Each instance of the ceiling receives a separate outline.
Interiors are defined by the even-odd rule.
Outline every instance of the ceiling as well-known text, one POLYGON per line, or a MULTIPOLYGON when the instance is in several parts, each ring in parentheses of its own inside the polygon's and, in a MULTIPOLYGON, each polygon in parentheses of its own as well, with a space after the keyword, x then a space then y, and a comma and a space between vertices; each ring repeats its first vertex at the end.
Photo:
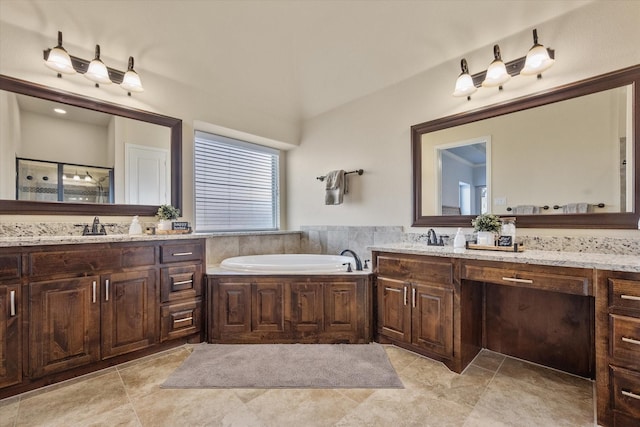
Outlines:
POLYGON ((530 0, 426 0, 420 1, 386 0, 138 0, 0 0, 0 25, 13 25, 40 34, 53 47, 57 30, 63 31, 65 47, 73 54, 76 47, 91 51, 96 42, 101 45, 102 59, 111 67, 125 70, 127 57, 133 55, 144 85, 145 73, 153 73, 182 85, 188 85, 213 100, 234 99, 280 118, 295 121, 305 120, 420 73, 449 60, 460 58, 465 54, 585 5, 591 1, 579 0, 548 1, 530 0))

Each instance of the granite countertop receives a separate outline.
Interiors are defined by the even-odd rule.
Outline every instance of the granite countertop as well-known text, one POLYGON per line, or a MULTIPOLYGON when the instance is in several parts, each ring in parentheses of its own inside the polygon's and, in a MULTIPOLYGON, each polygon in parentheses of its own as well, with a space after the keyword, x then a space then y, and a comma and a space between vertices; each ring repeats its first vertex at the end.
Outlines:
POLYGON ((7 237, 0 237, 0 247, 12 247, 67 244, 102 243, 147 241, 166 240, 193 239, 213 237, 240 236, 246 235, 285 234, 298 234, 301 232, 266 231, 268 232, 242 232, 220 233, 200 233, 178 234, 157 234, 153 235, 149 234, 134 235, 122 234, 113 234, 93 236, 71 235, 63 235, 53 236, 49 235, 37 236, 7 237))
POLYGON ((15 237, 0 237, 0 247, 9 247, 32 246, 67 244, 102 243, 125 242, 148 241, 160 240, 189 239, 207 237, 192 233, 190 234, 174 234, 166 235, 162 234, 154 235, 149 235, 145 234, 139 235, 117 234, 92 236, 83 236, 79 235, 73 236, 37 236, 15 237))
POLYGON ((408 243, 398 243, 372 246, 368 250, 374 251, 436 256, 478 260, 507 262, 567 267, 588 268, 629 272, 640 272, 640 256, 596 253, 531 250, 526 250, 522 252, 504 252, 484 250, 474 250, 466 249, 461 253, 455 253, 452 246, 428 246, 424 244, 408 243))

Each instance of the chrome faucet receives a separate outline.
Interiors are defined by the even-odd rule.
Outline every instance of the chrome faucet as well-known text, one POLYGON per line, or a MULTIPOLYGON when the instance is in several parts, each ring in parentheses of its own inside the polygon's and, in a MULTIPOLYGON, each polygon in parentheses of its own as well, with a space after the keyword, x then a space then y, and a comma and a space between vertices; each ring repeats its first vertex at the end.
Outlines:
POLYGON ((444 246, 444 242, 442 237, 441 235, 438 241, 437 235, 434 229, 433 230, 432 228, 428 230, 427 235, 427 245, 430 246, 444 246))
POLYGON ((349 249, 344 249, 340 254, 342 257, 346 253, 350 254, 353 258, 354 258, 356 266, 356 271, 363 271, 362 263, 361 260, 355 252, 349 249))

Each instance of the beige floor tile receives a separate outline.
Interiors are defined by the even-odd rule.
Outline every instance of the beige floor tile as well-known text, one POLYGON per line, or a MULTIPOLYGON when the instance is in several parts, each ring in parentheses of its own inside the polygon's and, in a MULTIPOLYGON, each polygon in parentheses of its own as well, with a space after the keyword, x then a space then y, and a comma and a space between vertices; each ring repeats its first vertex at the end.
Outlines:
POLYGON ((335 390, 327 389, 274 389, 253 400, 246 405, 260 420, 266 426, 274 427, 289 426, 321 427, 326 426, 332 426, 346 415, 358 405, 355 401, 346 398, 335 390))
POLYGON ((132 398, 151 393, 157 390, 170 374, 183 363, 186 358, 190 355, 190 351, 181 348, 171 352, 169 352, 160 357, 144 360, 136 364, 131 364, 122 369, 118 369, 128 395, 132 398))
POLYGON ((591 381, 509 358, 507 358, 466 421, 465 426, 483 426, 488 425, 503 426, 593 426, 593 385, 591 381))
POLYGON ((422 357, 418 355, 402 348, 389 345, 385 345, 384 347, 388 357, 394 369, 398 372, 410 365, 414 361, 422 357))
POLYGON ((419 390, 408 389, 398 390, 387 389, 374 392, 371 396, 339 421, 336 425, 342 427, 363 426, 372 427, 429 426, 460 426, 471 411, 468 406, 442 399, 434 399, 427 397, 419 390))
POLYGON ((246 407, 242 401, 238 398, 233 390, 205 389, 159 389, 154 392, 132 399, 133 406, 142 426, 192 426, 205 425, 209 426, 228 425, 224 420, 237 420, 238 425, 244 425, 245 421, 249 425, 260 425, 259 421, 246 407))
POLYGON ((489 370, 493 372, 497 371, 505 359, 506 356, 483 348, 480 352, 472 362, 471 364, 475 366, 489 370))
POLYGON ((115 371, 102 376, 93 378, 74 384, 21 400, 19 404, 18 416, 16 426, 60 426, 81 425, 92 417, 99 417, 122 406, 129 405, 129 401, 119 376, 115 371))
POLYGON ((236 395, 244 404, 267 392, 269 389, 234 389, 236 395))
POLYGON ((473 407, 477 402, 494 376, 493 372, 474 366, 469 366, 462 375, 454 373, 441 363, 429 360, 417 360, 399 374, 406 388, 417 390, 424 396, 433 399, 441 399, 466 405, 473 407))
POLYGON ((18 414, 19 404, 19 397, 12 397, 14 398, 3 399, 0 403, 0 427, 12 427, 16 420, 18 414))
POLYGON ((371 396, 377 389, 349 389, 345 388, 343 389, 337 389, 338 392, 348 398, 353 400, 358 403, 362 402, 371 396))
POLYGON ((113 410, 105 412, 96 416, 89 417, 72 426, 83 427, 140 427, 141 425, 131 404, 127 404, 113 409, 113 410))

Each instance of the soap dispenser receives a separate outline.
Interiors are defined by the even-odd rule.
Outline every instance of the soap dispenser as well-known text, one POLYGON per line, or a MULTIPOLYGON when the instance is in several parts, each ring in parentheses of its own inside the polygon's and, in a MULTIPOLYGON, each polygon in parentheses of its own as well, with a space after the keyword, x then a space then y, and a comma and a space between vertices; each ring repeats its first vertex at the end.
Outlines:
POLYGON ((134 216, 132 220, 131 224, 129 228, 129 235, 137 235, 142 234, 142 229, 138 219, 138 216, 134 216))
POLYGON ((454 239, 454 253, 460 253, 464 252, 466 245, 466 239, 462 230, 462 228, 458 228, 457 232, 454 239))

